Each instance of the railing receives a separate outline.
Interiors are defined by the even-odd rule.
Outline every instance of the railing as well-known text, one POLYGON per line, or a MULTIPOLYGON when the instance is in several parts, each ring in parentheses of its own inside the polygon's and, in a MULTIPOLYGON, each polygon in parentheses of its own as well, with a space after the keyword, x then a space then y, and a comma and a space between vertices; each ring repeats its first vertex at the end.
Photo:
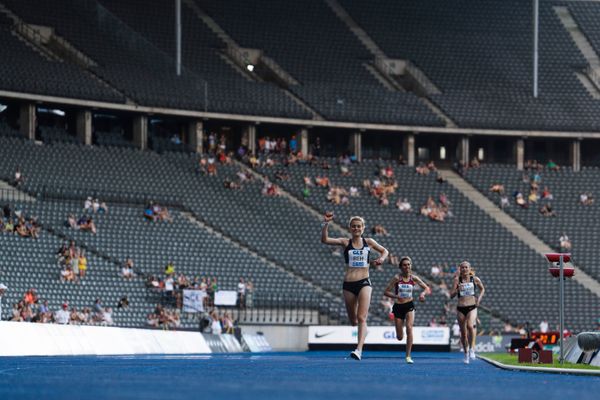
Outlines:
POLYGON ((175 196, 157 195, 153 195, 146 192, 125 191, 111 190, 96 190, 89 188, 43 186, 37 195, 43 200, 55 199, 66 200, 70 200, 74 201, 79 200, 83 201, 88 197, 98 198, 102 201, 126 204, 145 205, 152 201, 165 206, 183 208, 182 204, 175 196))
POLYGON ((15 189, 9 188, 0 188, 0 201, 3 203, 15 203, 30 202, 36 199, 23 192, 15 189))
MULTIPOLYGON (((217 306, 220 315, 227 312, 237 324, 300 325, 315 325, 319 324, 326 325, 340 322, 337 310, 332 314, 327 307, 323 308, 319 307, 319 300, 311 296, 293 297, 283 295, 256 293, 247 298, 244 305, 226 306, 217 306)), ((167 297, 164 292, 153 289, 149 289, 145 300, 169 307, 176 307, 175 296, 167 297)), ((213 308, 209 304, 204 312, 199 312, 199 320, 207 316, 207 311, 213 308)), ((180 292, 176 289, 175 293, 180 292)))

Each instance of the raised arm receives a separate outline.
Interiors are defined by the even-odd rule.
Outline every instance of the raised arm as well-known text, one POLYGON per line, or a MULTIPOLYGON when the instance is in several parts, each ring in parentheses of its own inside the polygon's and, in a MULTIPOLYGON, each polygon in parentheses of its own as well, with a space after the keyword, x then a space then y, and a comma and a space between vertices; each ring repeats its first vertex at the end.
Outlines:
POLYGON ((395 292, 395 285, 397 284, 398 280, 398 278, 396 274, 394 277, 390 279, 386 287, 384 292, 384 296, 391 298, 395 300, 399 298, 399 297, 395 292))
POLYGON ((425 296, 431 294, 431 290, 430 288, 422 279, 415 275, 412 275, 414 282, 418 284, 423 290, 419 296, 419 301, 423 302, 425 300, 425 296))
POLYGON ((474 283, 476 284, 479 289, 479 295, 477 299, 476 305, 479 306, 480 303, 482 298, 483 298, 485 292, 485 288, 481 281, 478 277, 475 277, 474 279, 474 283))
POLYGON ((321 242, 325 244, 331 245, 335 245, 346 246, 347 244, 347 239, 341 238, 330 238, 328 234, 328 228, 329 224, 333 219, 333 214, 326 214, 325 219, 322 225, 321 238, 321 242))
POLYGON ((374 261, 375 265, 382 265, 385 260, 388 256, 389 254, 388 250, 376 242, 374 239, 370 238, 366 238, 366 241, 369 246, 377 251, 380 255, 381 256, 374 261))

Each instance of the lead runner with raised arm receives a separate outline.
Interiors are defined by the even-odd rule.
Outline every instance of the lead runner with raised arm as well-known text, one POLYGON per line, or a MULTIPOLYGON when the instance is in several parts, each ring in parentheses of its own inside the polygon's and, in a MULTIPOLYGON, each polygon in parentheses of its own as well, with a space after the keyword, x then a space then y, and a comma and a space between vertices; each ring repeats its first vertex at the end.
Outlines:
POLYGON ((371 299, 372 289, 369 277, 369 255, 372 249, 376 250, 381 256, 374 261, 374 265, 381 265, 389 254, 388 250, 371 238, 364 238, 365 220, 359 216, 351 217, 348 224, 352 238, 330 238, 328 234, 328 225, 333 219, 333 213, 327 212, 325 216, 321 234, 321 242, 326 244, 344 247, 344 255, 346 266, 343 288, 344 300, 349 320, 352 326, 358 326, 358 339, 357 348, 349 355, 354 359, 361 360, 363 347, 367 333, 367 317, 371 299))

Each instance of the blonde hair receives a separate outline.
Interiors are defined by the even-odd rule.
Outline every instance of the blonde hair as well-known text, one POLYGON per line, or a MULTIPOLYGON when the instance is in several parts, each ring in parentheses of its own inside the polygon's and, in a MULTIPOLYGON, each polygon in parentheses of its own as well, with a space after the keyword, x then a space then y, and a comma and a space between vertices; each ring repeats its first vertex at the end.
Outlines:
POLYGON ((475 270, 471 265, 471 263, 465 260, 459 264, 459 267, 464 264, 468 266, 470 270, 469 275, 474 276, 475 274, 475 270))
POLYGON ((350 227, 353 221, 358 220, 363 224, 363 227, 367 226, 366 225, 365 220, 360 216, 353 216, 349 218, 348 226, 350 227))

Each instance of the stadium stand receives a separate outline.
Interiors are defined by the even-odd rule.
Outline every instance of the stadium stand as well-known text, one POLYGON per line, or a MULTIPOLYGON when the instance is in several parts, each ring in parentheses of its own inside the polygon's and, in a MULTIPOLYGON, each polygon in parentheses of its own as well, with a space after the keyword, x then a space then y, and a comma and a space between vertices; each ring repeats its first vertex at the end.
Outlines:
POLYGON ((490 0, 477 2, 459 1, 439 3, 434 0, 422 1, 401 1, 385 0, 374 7, 366 2, 340 0, 342 4, 375 41, 390 57, 409 60, 418 66, 443 92, 430 97, 462 127, 516 129, 557 130, 598 130, 598 120, 594 117, 599 111, 598 104, 578 81, 574 73, 585 70, 586 61, 575 46, 553 10, 554 2, 540 2, 540 96, 537 100, 532 97, 531 46, 531 30, 532 8, 529 3, 513 0, 500 3, 490 0))
POLYGON ((0 87, 5 90, 20 92, 59 96, 90 100, 100 100, 114 102, 124 102, 124 98, 112 90, 85 73, 77 66, 65 61, 60 62, 46 58, 32 48, 12 30, 12 21, 0 13, 0 39, 3 45, 0 51, 0 57, 4 60, 10 60, 10 62, 3 62, 0 66, 0 87))
POLYGON ((240 1, 221 2, 201 1, 196 2, 244 47, 261 49, 301 83, 288 88, 321 113, 326 119, 438 126, 443 125, 441 120, 412 93, 396 92, 385 89, 362 64, 371 62, 371 55, 345 27, 324 2, 281 2, 270 0, 264 0, 251 3, 240 1))

